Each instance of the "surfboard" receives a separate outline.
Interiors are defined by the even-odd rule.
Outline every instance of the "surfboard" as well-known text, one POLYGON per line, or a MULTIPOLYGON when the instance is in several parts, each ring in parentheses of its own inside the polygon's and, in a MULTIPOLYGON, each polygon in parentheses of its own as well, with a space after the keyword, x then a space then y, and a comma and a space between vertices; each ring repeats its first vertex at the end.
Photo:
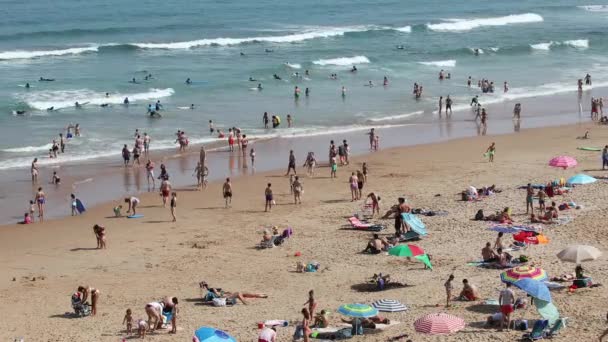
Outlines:
POLYGON ((86 210, 86 209, 82 202, 78 199, 76 199, 76 208, 80 214, 84 213, 86 210))
POLYGON ((579 147, 576 149, 580 150, 589 151, 599 151, 603 150, 601 148, 593 147, 579 147))
POLYGON ((126 217, 130 219, 141 218, 145 216, 142 214, 136 214, 132 215, 126 217))

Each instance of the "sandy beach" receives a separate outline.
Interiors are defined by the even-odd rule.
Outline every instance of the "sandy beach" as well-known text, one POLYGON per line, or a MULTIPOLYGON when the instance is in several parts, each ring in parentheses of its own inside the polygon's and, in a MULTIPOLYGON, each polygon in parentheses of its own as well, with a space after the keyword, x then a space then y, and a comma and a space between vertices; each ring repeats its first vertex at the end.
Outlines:
MULTIPOLYGON (((499 276, 501 271, 470 266, 466 262, 480 259, 480 248, 496 239, 496 233, 488 230, 488 222, 471 221, 479 208, 488 214, 511 206, 515 222, 525 222, 525 191, 517 188, 528 183, 539 183, 580 173, 601 177, 601 152, 579 151, 576 147, 607 145, 608 133, 604 128, 590 123, 557 127, 525 129, 513 134, 462 138, 439 143, 385 149, 354 158, 349 166, 338 168, 338 179, 329 179, 329 168, 321 167, 311 179, 298 167, 305 188, 301 205, 294 205, 283 169, 239 177, 233 181, 234 197, 231 209, 224 209, 220 182, 213 182, 203 191, 194 191, 192 186, 178 189, 177 222, 173 223, 168 208, 163 208, 157 192, 141 195, 141 219, 112 218, 112 207, 120 203, 120 199, 90 208, 85 215, 46 221, 42 224, 0 226, 0 302, 6 309, 0 328, 2 341, 24 336, 25 341, 118 341, 127 334, 121 324, 126 308, 132 308, 134 319, 145 318, 145 304, 169 295, 180 298, 180 311, 177 336, 162 330, 145 338, 152 341, 191 341, 192 331, 201 326, 213 326, 230 333, 239 341, 257 340, 257 322, 269 319, 284 319, 294 323, 278 330, 278 341, 290 341, 308 291, 314 288, 319 309, 331 310, 330 320, 333 326, 340 324, 339 305, 352 302, 369 303, 382 298, 396 299, 409 306, 409 311, 384 315, 401 323, 379 333, 355 337, 352 341, 384 341, 395 335, 408 334, 413 341, 513 341, 523 332, 501 332, 483 327, 487 316, 499 310, 478 305, 482 302, 455 302, 452 308, 444 309, 445 293, 443 284, 452 273, 457 295, 465 278, 478 287, 482 298, 497 298, 502 285, 499 276), (433 270, 425 270, 421 263, 385 255, 361 254, 372 233, 340 229, 348 217, 361 208, 362 202, 351 202, 347 178, 365 161, 371 170, 363 192, 380 194, 382 214, 403 195, 411 207, 448 211, 448 216, 421 217, 430 235, 415 243, 432 256, 433 270), (446 312, 463 318, 468 325, 462 332, 441 337, 424 335, 414 332, 413 321, 430 312, 446 312), (251 299, 250 304, 219 308, 200 305, 199 281, 227 290, 269 294, 267 299, 251 299), (79 285, 89 285, 101 290, 97 317, 71 318, 64 314, 72 311, 69 298, 79 285), (294 234, 285 245, 266 250, 256 250, 265 226, 292 227, 294 234), (361 291, 362 284, 379 271, 409 285, 404 288, 375 292, 361 291), (495 184, 502 191, 479 202, 461 202, 459 193, 471 184, 477 187, 495 184), (580 164, 574 169, 565 170, 548 167, 547 160, 558 155, 574 156, 580 164), (92 228, 95 223, 106 227, 108 249, 97 251, 92 228), (277 204, 270 214, 264 212, 264 187, 271 182, 277 204), (295 273, 296 262, 320 262, 319 273, 295 273), (483 158, 484 151, 494 141, 498 150, 493 164, 483 158), (592 139, 577 140, 588 129, 592 139)), ((593 184, 578 186, 569 194, 554 198, 557 203, 574 201, 583 208, 559 213, 574 218, 567 225, 546 225, 544 231, 550 244, 532 246, 522 253, 530 257, 529 263, 546 270, 550 277, 574 271, 574 264, 560 262, 555 255, 569 244, 588 244, 605 251, 608 247, 605 223, 607 184, 603 179, 593 184)), ((553 302, 568 323, 560 339, 596 340, 605 328, 608 293, 603 287, 552 292, 553 302)), ((595 283, 607 283, 605 255, 598 260, 583 265, 595 283)), ((516 312, 514 317, 535 320, 541 318, 533 306, 516 312)), ((381 220, 390 227, 380 235, 393 234, 392 220, 381 220)), ((325 163, 326 153, 317 152, 317 158, 325 163)))

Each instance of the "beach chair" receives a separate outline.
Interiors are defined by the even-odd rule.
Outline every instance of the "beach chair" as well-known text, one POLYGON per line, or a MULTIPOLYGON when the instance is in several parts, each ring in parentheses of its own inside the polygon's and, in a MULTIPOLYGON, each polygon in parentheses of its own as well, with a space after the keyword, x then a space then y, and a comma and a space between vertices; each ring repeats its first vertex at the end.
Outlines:
POLYGON ((559 318, 546 334, 546 338, 551 338, 558 334, 560 330, 564 329, 566 326, 566 322, 567 318, 563 317, 565 318, 559 318))
POLYGON ((537 320, 535 323, 531 332, 523 335, 522 338, 523 341, 534 341, 542 339, 545 337, 545 331, 547 328, 549 323, 548 320, 537 320))
POLYGON ((380 231, 386 228, 386 226, 379 224, 364 223, 357 218, 355 217, 350 217, 348 220, 352 227, 353 228, 358 230, 373 231, 380 231))

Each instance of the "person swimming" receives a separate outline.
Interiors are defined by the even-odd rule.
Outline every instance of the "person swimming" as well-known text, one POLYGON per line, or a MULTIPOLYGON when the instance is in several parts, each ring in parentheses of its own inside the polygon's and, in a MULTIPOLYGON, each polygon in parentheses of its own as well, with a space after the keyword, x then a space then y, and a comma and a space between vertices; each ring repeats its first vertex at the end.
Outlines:
POLYGON ((126 105, 128 105, 130 102, 128 97, 125 97, 124 101, 123 99, 123 104, 126 105))
POLYGON ((357 67, 353 65, 352 69, 349 71, 353 72, 357 72, 357 67))
POLYGON ((400 50, 404 50, 406 48, 402 45, 398 45, 397 44, 396 49, 400 50))
POLYGON ((50 106, 52 107, 47 108, 47 111, 53 111, 54 110, 54 106, 50 106))
POLYGON ((137 84, 140 82, 137 82, 135 78, 131 78, 133 79, 130 81, 130 83, 137 84))
POLYGON ((251 77, 249 77, 249 81, 252 82, 256 82, 257 80, 255 78, 251 77))
POLYGON ((25 86, 25 88, 29 89, 30 88, 30 84, 28 83, 26 83, 25 86))
POLYGON ((41 82, 45 81, 43 82, 51 82, 56 80, 54 79, 52 79, 40 77, 39 81, 41 82))
POLYGON ((74 104, 76 108, 80 108, 83 106, 78 102, 78 101, 74 103, 76 104, 74 104))
POLYGON ((265 51, 267 53, 271 53, 274 51, 271 49, 266 48, 265 51))
POLYGON ((186 84, 191 85, 192 83, 191 79, 190 78, 186 78, 188 79, 185 81, 186 84))
POLYGON ((26 114, 26 111, 24 110, 17 110, 13 112, 17 115, 22 115, 26 114))
POLYGON ((104 103, 99 106, 101 107, 107 107, 110 105, 108 103, 104 103))
POLYGON ((240 56, 245 56, 245 53, 241 52, 240 51, 240 56))
POLYGON ((262 85, 260 82, 257 87, 258 90, 262 90, 263 88, 262 89, 262 85))
POLYGON ((274 74, 273 77, 275 80, 281 80, 281 78, 276 74, 274 74))
POLYGON ((195 107, 195 105, 193 104, 192 105, 191 103, 190 108, 192 111, 195 107))

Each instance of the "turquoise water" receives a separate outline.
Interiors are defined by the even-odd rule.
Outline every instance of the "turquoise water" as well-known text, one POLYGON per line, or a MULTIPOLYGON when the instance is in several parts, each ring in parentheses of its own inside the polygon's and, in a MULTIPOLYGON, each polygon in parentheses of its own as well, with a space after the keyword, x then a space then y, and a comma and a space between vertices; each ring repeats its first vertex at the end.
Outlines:
POLYGON ((471 120, 468 102, 480 90, 466 87, 466 77, 493 79, 497 92, 480 97, 482 104, 557 94, 576 89, 576 80, 590 72, 596 85, 607 86, 608 8, 574 1, 526 1, 510 2, 468 1, 456 4, 452 1, 370 1, 352 0, 292 2, 271 0, 222 2, 208 1, 108 1, 94 3, 71 0, 51 2, 4 1, 0 36, 0 169, 28 167, 33 157, 43 157, 41 164, 73 163, 119 156, 122 144, 132 144, 134 129, 148 132, 153 138, 152 149, 173 148, 176 129, 185 130, 192 142, 213 142, 206 126, 209 119, 219 127, 239 127, 252 137, 315 135, 437 121, 436 104, 439 95, 454 97, 454 120, 471 120), (83 137, 72 140, 58 160, 47 159, 49 144, 70 122, 82 125, 83 137), (276 130, 262 130, 261 117, 264 111, 282 116, 284 125, 276 130), (146 106, 159 100, 164 105, 162 120, 147 119, 146 106), (414 81, 424 86, 423 99, 416 101, 411 94, 414 81), (293 98, 294 86, 311 89, 310 97, 293 98), (438 81, 437 76, 441 68, 451 73, 452 80, 438 81), (295 118, 296 128, 285 129, 287 112, 295 118), (263 91, 251 90, 259 83, 247 81, 251 76, 263 84, 263 91), (296 72, 303 74, 307 70, 311 73, 306 79, 290 76, 296 72), (502 82, 509 81, 510 91, 503 94, 502 82), (389 87, 381 87, 383 76, 389 77, 389 87), (55 82, 38 82, 39 77, 54 78, 55 82), (125 96, 132 101, 128 107, 121 105, 125 96), (89 103, 82 108, 73 108, 75 102, 89 103), (26 110, 26 115, 13 115, 15 110, 26 110), (347 87, 346 97, 341 97, 341 86, 347 87), (356 63, 358 73, 347 71, 356 63), (338 73, 338 80, 329 79, 331 73, 338 73), (364 87, 371 79, 377 87, 364 87), (150 81, 143 80, 147 73, 154 75, 150 81), (185 85, 185 79, 191 78, 195 84, 185 85), (274 80, 272 74, 279 74, 283 80, 274 80), (127 82, 135 77, 140 83, 127 82), (22 87, 28 81, 31 89, 22 87), (195 110, 186 109, 195 103, 195 110))

